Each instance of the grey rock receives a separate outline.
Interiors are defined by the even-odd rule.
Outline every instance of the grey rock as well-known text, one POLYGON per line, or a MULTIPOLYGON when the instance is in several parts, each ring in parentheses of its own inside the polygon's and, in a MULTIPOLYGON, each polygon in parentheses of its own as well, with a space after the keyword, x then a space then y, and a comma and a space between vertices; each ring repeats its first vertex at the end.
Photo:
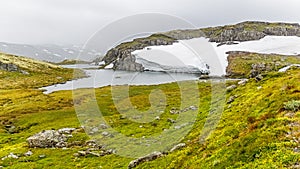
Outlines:
POLYGON ((130 162, 128 166, 128 169, 134 168, 140 164, 146 162, 154 160, 163 156, 164 155, 160 152, 154 152, 150 154, 143 157, 141 157, 137 159, 130 162))
POLYGON ((232 86, 228 86, 226 89, 227 92, 229 92, 235 89, 236 88, 238 87, 235 85, 230 85, 232 86))
POLYGON ((174 146, 170 151, 171 152, 175 151, 176 150, 180 149, 186 146, 186 144, 185 143, 181 143, 179 144, 174 146))
POLYGON ((263 76, 261 75, 257 75, 255 78, 256 81, 261 81, 263 78, 263 76))
POLYGON ((11 153, 6 157, 9 158, 18 159, 19 157, 13 153, 11 153))
POLYGON ((42 154, 38 156, 40 157, 38 158, 45 158, 47 156, 43 154, 42 154))
POLYGON ((78 151, 79 156, 86 156, 88 153, 85 151, 78 151))
POLYGON ((23 154, 26 156, 30 156, 34 154, 30 151, 27 152, 23 154))
POLYGON ((60 129, 57 131, 61 134, 71 134, 72 132, 76 130, 76 128, 64 128, 60 129))
POLYGON ((92 128, 91 132, 96 133, 100 130, 99 129, 98 127, 93 127, 95 128, 92 128))
POLYGON ((240 81, 239 80, 238 85, 245 85, 249 80, 248 79, 244 79, 240 81))
POLYGON ((27 141, 29 145, 29 147, 39 147, 41 148, 56 147, 58 143, 58 145, 62 145, 62 141, 63 142, 67 141, 67 137, 63 134, 59 133, 58 131, 52 130, 47 130, 36 134, 28 138, 27 141))
POLYGON ((171 123, 176 123, 176 121, 170 118, 169 117, 167 121, 171 123))
POLYGON ((107 129, 109 127, 105 124, 101 124, 100 123, 99 128, 103 129, 107 129))
POLYGON ((195 106, 190 106, 189 109, 194 111, 199 109, 195 106))
POLYGON ((94 152, 90 152, 88 153, 94 156, 99 157, 101 156, 101 154, 94 152))
POLYGON ((105 131, 101 133, 102 135, 106 137, 111 135, 109 134, 111 133, 109 133, 105 131))
POLYGON ((235 100, 236 96, 230 96, 227 102, 227 104, 229 104, 233 102, 235 100))
POLYGON ((75 157, 79 157, 81 155, 78 153, 74 153, 73 156, 75 157))
POLYGON ((0 69, 3 70, 11 72, 15 72, 19 71, 19 67, 16 65, 12 63, 6 63, 0 62, 0 69))

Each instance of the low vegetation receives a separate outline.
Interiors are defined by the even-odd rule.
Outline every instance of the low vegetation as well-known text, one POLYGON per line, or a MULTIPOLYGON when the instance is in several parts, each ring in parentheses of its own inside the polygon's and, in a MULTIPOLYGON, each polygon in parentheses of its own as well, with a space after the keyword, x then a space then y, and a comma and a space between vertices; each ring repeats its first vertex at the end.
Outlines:
POLYGON ((249 78, 251 75, 251 73, 262 74, 269 72, 275 72, 284 67, 293 64, 300 64, 300 56, 289 56, 274 54, 264 54, 245 52, 229 52, 228 59, 228 65, 226 71, 227 76, 237 78, 249 78))
MULTIPOLYGON (((194 97, 198 97, 200 106, 197 110, 196 119, 187 135, 182 136, 181 142, 186 143, 186 147, 171 152, 158 159, 140 164, 135 168, 281 168, 295 168, 300 162, 299 144, 300 114, 299 110, 300 90, 300 69, 294 69, 284 73, 274 72, 265 72, 264 77, 260 82, 252 78, 245 84, 238 85, 236 81, 227 81, 227 86, 234 85, 238 87, 225 94, 227 100, 234 95, 234 99, 226 103, 220 120, 216 128, 204 142, 200 142, 200 136, 204 125, 211 110, 211 101, 212 84, 208 82, 184 82, 187 88, 183 91, 194 97), (193 83, 199 86, 196 93, 193 89, 193 83)), ((42 65, 37 64, 38 68, 31 69, 35 65, 23 67, 19 64, 21 68, 29 72, 29 76, 18 72, 3 72, 0 81, 0 123, 0 159, 12 153, 18 155, 19 159, 7 158, 0 161, 0 166, 11 168, 63 168, 121 168, 126 168, 134 158, 112 154, 99 157, 90 155, 81 157, 73 155, 84 148, 76 145, 65 149, 59 148, 48 149, 40 148, 29 148, 26 142, 27 138, 43 130, 56 129, 67 127, 79 128, 82 124, 78 120, 74 105, 84 105, 91 102, 92 96, 88 94, 92 89, 82 89, 74 91, 79 99, 73 100, 72 91, 60 91, 46 95, 36 88, 58 82, 57 77, 62 77, 66 80, 72 78, 73 72, 68 69, 63 69, 59 67, 42 63, 42 65), (30 150, 34 153, 30 156, 23 155, 30 150)), ((136 111, 145 112, 150 110, 152 101, 160 101, 155 94, 151 94, 152 90, 162 91, 166 97, 166 106, 157 119, 143 124, 131 121, 130 114, 124 116, 116 106, 111 87, 105 87, 92 90, 96 97, 97 103, 106 122, 118 132, 128 137, 139 138, 156 136, 178 122, 173 123, 170 119, 177 120, 180 115, 169 113, 173 110, 184 109, 180 106, 181 100, 181 91, 179 82, 161 85, 147 86, 131 86, 129 92, 129 98, 117 98, 122 108, 127 109, 126 104, 129 100, 136 111)), ((69 142, 84 142, 93 138, 81 131, 73 135, 69 142)), ((253 64, 252 58, 258 56, 255 54, 247 59, 247 65, 253 64)), ((186 105, 194 105, 193 99, 186 99, 186 105)), ((291 62, 292 58, 287 57, 286 62, 291 62)), ((245 72, 246 76, 249 70, 247 66, 245 72)), ((124 86, 118 86, 121 92, 124 86)), ((193 111, 187 111, 187 116, 193 111)), ((271 61, 277 57, 271 57, 271 61)), ((167 151, 172 147, 166 147, 167 151)), ((256 58, 260 62, 260 58, 256 58)))
POLYGON ((0 53, 0 62, 5 64, 12 63, 17 66, 20 71, 12 71, 0 70, 0 89, 34 89, 54 84, 63 83, 69 80, 79 78, 85 76, 84 72, 80 70, 68 69, 52 64, 35 60, 20 56, 16 56, 7 54, 0 53))

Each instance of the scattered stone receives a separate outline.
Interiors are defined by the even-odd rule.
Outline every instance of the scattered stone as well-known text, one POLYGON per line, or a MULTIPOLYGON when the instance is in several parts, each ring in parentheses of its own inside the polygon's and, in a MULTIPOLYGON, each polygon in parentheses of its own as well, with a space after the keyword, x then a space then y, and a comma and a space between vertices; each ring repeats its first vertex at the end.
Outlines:
POLYGON ((30 74, 26 71, 22 70, 20 72, 24 75, 28 75, 30 74))
POLYGON ((238 87, 235 85, 230 85, 232 86, 228 86, 226 89, 227 92, 229 92, 235 89, 236 88, 238 87))
POLYGON ((300 149, 297 147, 293 149, 294 152, 299 153, 300 151, 300 149))
POLYGON ((78 151, 79 156, 86 156, 87 154, 87 152, 85 151, 78 151))
POLYGON ((57 131, 61 134, 71 134, 72 132, 76 130, 76 128, 64 128, 60 129, 57 131))
POLYGON ((58 148, 63 148, 67 147, 67 143, 63 141, 59 142, 54 146, 58 148))
POLYGON ((258 86, 257 89, 258 90, 262 89, 262 86, 258 86))
POLYGON ((7 131, 7 132, 11 134, 16 133, 16 129, 18 129, 13 125, 6 125, 5 127, 7 131))
POLYGON ((230 96, 227 102, 227 104, 229 104, 233 102, 235 100, 236 96, 230 96))
POLYGON ((180 129, 188 125, 188 123, 184 123, 184 124, 177 126, 174 127, 174 129, 180 129))
POLYGON ((6 157, 9 158, 18 159, 19 157, 13 153, 11 153, 6 157))
POLYGON ((134 168, 140 164, 146 162, 151 161, 163 156, 164 155, 160 152, 154 152, 150 154, 143 157, 141 157, 137 159, 130 162, 128 166, 128 169, 134 168))
POLYGON ((78 153, 74 153, 73 156, 78 157, 81 155, 78 153))
POLYGON ((99 128, 103 129, 107 129, 109 127, 105 124, 101 124, 100 123, 99 128))
POLYGON ((244 79, 240 81, 239 80, 238 85, 245 85, 248 81, 248 79, 244 79))
POLYGON ((98 157, 102 156, 98 153, 94 152, 93 152, 89 152, 88 154, 98 157))
POLYGON ((156 115, 155 120, 160 120, 160 118, 161 117, 157 116, 156 115))
POLYGON ((199 109, 195 106, 190 106, 189 109, 192 110, 196 110, 199 109))
POLYGON ((111 135, 107 132, 105 131, 101 133, 102 135, 106 137, 111 135))
POLYGON ((170 118, 169 117, 167 121, 171 123, 176 123, 176 121, 170 118))
POLYGON ((99 129, 98 127, 93 127, 95 128, 92 128, 91 132, 96 133, 100 130, 99 129))
POLYGON ((255 78, 256 81, 261 81, 263 78, 263 76, 261 75, 257 75, 255 78))
POLYGON ((181 143, 173 147, 173 148, 169 151, 172 152, 176 150, 180 149, 186 146, 186 144, 185 143, 181 143))
POLYGON ((24 152, 24 156, 30 156, 34 154, 30 151, 29 151, 25 153, 24 152))
POLYGON ((170 114, 179 114, 179 112, 174 109, 171 109, 170 112, 170 114))
POLYGON ((102 148, 102 146, 97 144, 98 143, 94 140, 88 140, 90 141, 86 141, 84 145, 90 147, 90 148, 94 148, 98 149, 102 148))
POLYGON ((40 157, 38 158, 45 158, 47 156, 43 154, 38 156, 40 157))

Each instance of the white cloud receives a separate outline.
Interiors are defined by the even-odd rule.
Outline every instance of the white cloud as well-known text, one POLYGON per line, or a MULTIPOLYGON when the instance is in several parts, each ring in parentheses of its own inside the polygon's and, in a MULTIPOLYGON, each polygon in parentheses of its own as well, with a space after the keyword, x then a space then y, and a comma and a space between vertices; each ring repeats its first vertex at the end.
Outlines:
POLYGON ((83 43, 98 29, 111 22, 122 17, 135 14, 152 12, 169 14, 184 18, 187 20, 200 27, 215 25, 220 25, 248 20, 282 21, 289 22, 300 22, 300 13, 298 9, 300 2, 297 0, 226 0, 143 0, 14 0, 4 1, 0 1, 0 18, 1 22, 0 41, 23 43, 83 43))

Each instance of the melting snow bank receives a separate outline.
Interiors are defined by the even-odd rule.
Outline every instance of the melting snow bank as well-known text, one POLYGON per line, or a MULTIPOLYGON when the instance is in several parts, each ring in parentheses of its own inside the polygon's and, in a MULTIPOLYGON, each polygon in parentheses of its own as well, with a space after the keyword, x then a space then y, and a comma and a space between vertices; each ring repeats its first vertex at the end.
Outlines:
POLYGON ((177 72, 183 72, 187 73, 194 72, 209 73, 213 76, 221 76, 226 74, 227 60, 227 56, 226 52, 231 51, 240 51, 270 54, 275 53, 285 55, 296 55, 300 54, 300 37, 290 36, 267 36, 262 39, 255 41, 242 42, 237 44, 235 43, 219 46, 216 42, 211 43, 208 39, 202 38, 198 38, 187 40, 180 40, 172 45, 164 46, 153 46, 145 48, 145 49, 132 52, 132 54, 136 56, 137 60, 136 61, 144 66, 146 70, 156 71, 177 72))
POLYGON ((300 69, 300 64, 294 64, 287 66, 279 70, 278 72, 285 72, 291 68, 294 67, 299 67, 300 69))
POLYGON ((189 40, 180 40, 172 45, 162 46, 152 46, 141 50, 137 50, 131 53, 136 56, 136 62, 142 64, 146 70, 155 71, 173 72, 188 73, 201 73, 206 74, 210 73, 208 66, 201 56, 201 52, 197 51, 197 49, 201 49, 199 47, 203 46, 202 48, 209 47, 207 39, 202 38, 197 38, 189 40))

